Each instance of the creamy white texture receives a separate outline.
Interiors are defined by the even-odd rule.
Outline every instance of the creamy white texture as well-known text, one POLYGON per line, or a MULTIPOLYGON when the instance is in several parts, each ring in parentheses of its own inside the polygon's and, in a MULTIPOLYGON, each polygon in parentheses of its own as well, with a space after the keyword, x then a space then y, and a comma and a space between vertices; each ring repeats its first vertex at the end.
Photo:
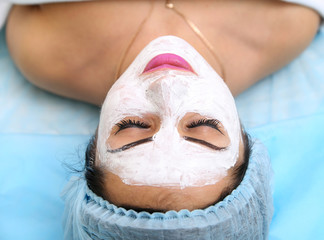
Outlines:
POLYGON ((238 158, 241 135, 240 124, 233 96, 222 79, 195 49, 182 39, 172 36, 164 36, 156 39, 146 46, 120 78, 116 82, 110 90, 102 107, 98 135, 98 150, 100 163, 109 171, 119 176, 125 184, 171 187, 177 187, 202 186, 216 183, 226 175, 228 169, 235 165, 238 158), (148 113, 158 116, 161 121, 160 129, 153 137, 153 141, 139 145, 124 151, 112 153, 106 151, 112 148, 107 144, 112 128, 125 117, 134 116, 142 117, 148 113), (226 149, 218 151, 208 148, 197 143, 190 142, 181 137, 177 128, 179 122, 187 113, 197 113, 205 117, 219 120, 226 130, 230 140, 230 144, 226 149), (190 72, 167 69, 142 74, 145 67, 152 58, 163 53, 171 53, 181 56, 191 65, 196 74, 190 72))

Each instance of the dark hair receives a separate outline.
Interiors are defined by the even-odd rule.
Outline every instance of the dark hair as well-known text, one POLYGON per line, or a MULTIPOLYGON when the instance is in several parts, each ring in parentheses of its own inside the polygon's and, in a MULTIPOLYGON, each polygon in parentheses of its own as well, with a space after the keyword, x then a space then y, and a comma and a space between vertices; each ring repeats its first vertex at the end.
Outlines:
MULTIPOLYGON (((99 166, 95 164, 96 154, 97 132, 90 140, 86 150, 85 157, 85 176, 88 186, 96 195, 100 196, 105 199, 104 172, 99 166)), ((220 196, 215 203, 221 201, 235 189, 240 184, 244 177, 247 168, 249 163, 249 159, 252 151, 252 142, 249 135, 246 132, 242 131, 244 148, 243 162, 239 165, 235 165, 233 169, 233 173, 231 177, 232 180, 230 185, 225 188, 222 192, 220 196)))
POLYGON ((224 188, 216 202, 222 201, 226 196, 231 194, 231 192, 239 186, 245 175, 249 163, 250 155, 251 157, 252 147, 253 145, 249 134, 247 134, 244 130, 242 131, 244 150, 243 159, 243 163, 234 166, 233 170, 233 174, 231 175, 231 179, 232 181, 230 185, 224 188))
POLYGON ((90 140, 85 153, 85 176, 87 183, 88 187, 97 195, 102 197, 105 198, 104 195, 104 172, 101 167, 95 164, 96 155, 97 135, 97 131, 96 133, 90 140))

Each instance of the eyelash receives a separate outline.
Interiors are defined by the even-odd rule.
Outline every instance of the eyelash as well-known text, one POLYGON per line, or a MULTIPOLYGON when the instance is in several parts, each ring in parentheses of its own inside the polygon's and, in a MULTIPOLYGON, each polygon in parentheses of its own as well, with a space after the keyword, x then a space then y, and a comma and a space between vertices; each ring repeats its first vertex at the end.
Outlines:
MULTIPOLYGON (((194 121, 187 125, 187 128, 193 128, 201 126, 208 126, 215 129, 221 133, 223 134, 219 127, 220 122, 218 120, 214 119, 199 119, 201 120, 194 121)), ((118 128, 117 132, 115 134, 124 129, 135 127, 139 128, 143 128, 146 129, 150 127, 150 125, 146 123, 129 119, 127 120, 122 120, 121 122, 116 124, 116 125, 118 128)))
POLYGON ((136 127, 138 128, 142 128, 146 129, 150 127, 150 125, 146 123, 139 121, 137 121, 129 119, 127 120, 123 120, 115 125, 118 127, 118 131, 114 134, 116 134, 120 131, 124 129, 136 127))
POLYGON ((219 127, 220 122, 218 120, 214 119, 202 119, 195 121, 187 125, 187 128, 193 128, 201 126, 208 126, 215 129, 221 133, 223 134, 219 127))

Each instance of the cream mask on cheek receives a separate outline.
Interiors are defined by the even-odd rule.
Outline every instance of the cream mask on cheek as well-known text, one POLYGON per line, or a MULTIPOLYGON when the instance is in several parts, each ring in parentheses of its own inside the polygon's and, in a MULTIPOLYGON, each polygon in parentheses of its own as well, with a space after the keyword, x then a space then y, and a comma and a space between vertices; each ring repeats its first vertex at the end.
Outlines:
POLYGON ((196 50, 182 39, 171 36, 164 36, 156 39, 146 46, 120 78, 116 82, 108 93, 101 111, 97 143, 100 165, 121 178, 124 183, 132 185, 138 185, 172 187, 204 186, 216 183, 227 175, 227 171, 234 166, 238 158, 241 135, 240 124, 234 100, 228 88, 221 78, 196 50), (150 141, 122 151, 113 151, 107 141, 114 126, 126 117, 133 116, 143 117, 147 114, 152 114, 160 118, 160 127, 150 141), (179 121, 188 113, 197 113, 209 119, 218 119, 226 130, 231 143, 223 150, 215 150, 187 140, 179 134, 178 129, 179 121), (161 66, 161 55, 172 56, 173 66, 155 69, 155 65, 161 66), (176 62, 182 66, 178 69, 176 62))

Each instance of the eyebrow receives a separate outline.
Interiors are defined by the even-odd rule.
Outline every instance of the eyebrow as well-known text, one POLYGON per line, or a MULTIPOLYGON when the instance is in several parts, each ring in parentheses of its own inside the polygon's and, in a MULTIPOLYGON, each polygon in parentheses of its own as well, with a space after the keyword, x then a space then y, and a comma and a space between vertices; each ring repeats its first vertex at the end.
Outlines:
POLYGON ((186 136, 184 136, 184 139, 188 141, 195 142, 193 143, 198 143, 203 145, 214 150, 217 150, 218 151, 226 149, 228 147, 219 147, 203 140, 190 137, 186 136))
MULTIPOLYGON (((107 152, 111 153, 115 153, 127 150, 138 145, 143 144, 154 140, 152 139, 154 138, 150 137, 148 138, 143 139, 133 142, 132 142, 121 147, 116 149, 108 149, 107 152)), ((203 140, 190 137, 186 136, 183 137, 183 138, 188 141, 201 144, 207 147, 218 151, 226 149, 228 147, 219 147, 203 140)))
POLYGON ((108 149, 107 152, 111 153, 115 153, 123 151, 136 146, 142 144, 152 141, 153 141, 152 137, 147 138, 136 141, 132 142, 121 147, 116 149, 108 149))

